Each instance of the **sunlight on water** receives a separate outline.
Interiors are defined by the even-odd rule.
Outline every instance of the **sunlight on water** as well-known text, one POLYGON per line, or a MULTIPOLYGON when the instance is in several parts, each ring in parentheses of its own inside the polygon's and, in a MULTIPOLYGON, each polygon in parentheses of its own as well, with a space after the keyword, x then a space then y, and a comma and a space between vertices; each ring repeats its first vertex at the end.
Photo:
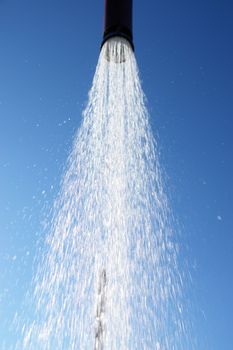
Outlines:
POLYGON ((23 325, 22 338, 18 343, 17 349, 38 350, 68 349, 73 350, 134 349, 171 350, 192 350, 185 321, 182 291, 182 281, 177 262, 178 249, 172 228, 171 216, 163 186, 156 144, 151 131, 135 58, 130 46, 124 39, 116 38, 108 41, 101 51, 87 106, 83 114, 83 122, 75 138, 73 147, 63 179, 60 193, 54 206, 54 215, 37 273, 33 279, 34 293, 32 297, 34 304, 33 320, 23 325))

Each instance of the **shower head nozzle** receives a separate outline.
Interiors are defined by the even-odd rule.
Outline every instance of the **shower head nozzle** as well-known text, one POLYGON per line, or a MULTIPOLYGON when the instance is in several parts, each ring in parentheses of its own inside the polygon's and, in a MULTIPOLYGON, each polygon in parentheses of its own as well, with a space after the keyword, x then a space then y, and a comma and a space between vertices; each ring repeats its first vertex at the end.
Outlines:
POLYGON ((101 46, 102 47, 107 40, 113 37, 121 37, 127 40, 130 44, 134 51, 133 37, 132 30, 132 0, 105 0, 105 22, 103 40, 101 46))

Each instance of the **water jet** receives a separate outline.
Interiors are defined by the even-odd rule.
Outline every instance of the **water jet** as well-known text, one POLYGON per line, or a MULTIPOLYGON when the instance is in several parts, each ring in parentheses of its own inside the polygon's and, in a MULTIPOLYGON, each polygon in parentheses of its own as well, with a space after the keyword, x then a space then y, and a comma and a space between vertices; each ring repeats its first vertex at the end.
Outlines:
POLYGON ((105 0, 105 27, 101 51, 87 105, 83 113, 83 121, 76 135, 57 199, 55 203, 50 227, 37 271, 34 277, 32 299, 35 312, 32 320, 22 327, 22 336, 17 345, 16 350, 73 350, 82 349, 106 350, 163 349, 184 350, 193 348, 186 341, 187 332, 183 314, 182 295, 182 277, 179 272, 177 243, 173 238, 173 229, 168 201, 165 193, 157 146, 151 129, 133 46, 132 23, 132 0, 105 0))

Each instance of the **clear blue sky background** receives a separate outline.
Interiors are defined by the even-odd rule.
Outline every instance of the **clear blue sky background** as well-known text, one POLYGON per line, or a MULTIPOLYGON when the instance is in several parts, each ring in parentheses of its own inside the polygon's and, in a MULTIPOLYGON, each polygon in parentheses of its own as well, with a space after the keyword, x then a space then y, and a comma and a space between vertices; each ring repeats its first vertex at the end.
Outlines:
MULTIPOLYGON (((200 0, 192 1, 152 0, 144 1, 134 0, 134 33, 137 58, 144 90, 147 96, 153 129, 159 136, 162 162, 168 174, 168 185, 174 211, 180 222, 184 242, 188 244, 188 254, 194 282, 194 303, 197 310, 196 323, 197 337, 202 340, 198 350, 233 350, 233 234, 232 191, 233 167, 232 155, 233 147, 233 67, 233 27, 232 23, 233 5, 231 0, 200 0)), ((14 341, 9 332, 9 323, 21 304, 32 277, 32 264, 35 254, 38 237, 43 237, 43 222, 59 187, 59 183, 75 130, 80 126, 81 112, 86 102, 98 58, 103 26, 103 1, 27 0, 0 0, 0 350, 4 341, 10 344, 14 341)))

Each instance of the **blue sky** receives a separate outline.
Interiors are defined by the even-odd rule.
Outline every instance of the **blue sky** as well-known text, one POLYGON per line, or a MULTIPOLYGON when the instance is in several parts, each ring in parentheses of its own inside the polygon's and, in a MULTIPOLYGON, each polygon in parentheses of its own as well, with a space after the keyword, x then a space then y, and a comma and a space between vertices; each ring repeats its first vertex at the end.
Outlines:
MULTIPOLYGON (((134 40, 143 88, 147 97, 153 131, 158 134, 162 163, 168 175, 167 184, 175 214, 179 221, 193 280, 193 303, 196 310, 196 335, 201 341, 200 350, 232 350, 233 345, 233 281, 232 277, 233 257, 232 181, 233 177, 233 164, 232 160, 233 140, 232 134, 233 126, 233 67, 233 27, 232 23, 233 5, 231 1, 198 0, 194 2, 180 1, 144 1, 134 0, 134 40)), ((86 103, 99 53, 103 26, 103 1, 89 1, 41 0, 0 0, 0 254, 0 344, 13 342, 9 329, 10 321, 20 306, 32 278, 32 262, 35 255, 38 238, 43 239, 43 226, 47 213, 58 190, 63 167, 72 144, 72 138, 81 121, 81 112, 86 103)))

